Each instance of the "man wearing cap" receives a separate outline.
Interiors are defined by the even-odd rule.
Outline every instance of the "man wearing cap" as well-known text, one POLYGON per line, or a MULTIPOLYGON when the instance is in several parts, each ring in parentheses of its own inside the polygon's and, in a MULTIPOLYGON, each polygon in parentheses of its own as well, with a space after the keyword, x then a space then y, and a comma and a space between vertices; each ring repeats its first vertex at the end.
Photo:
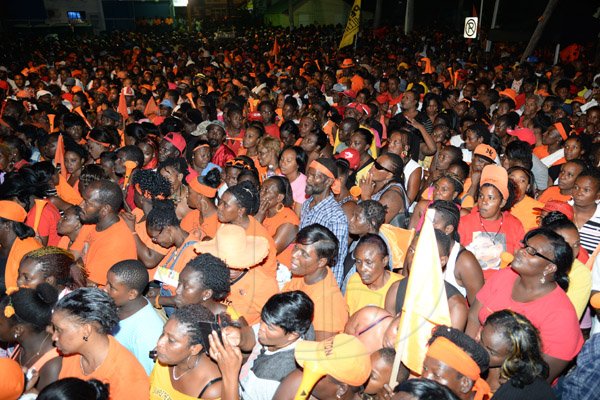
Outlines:
POLYGON ((170 116, 173 110, 174 106, 171 100, 165 99, 159 105, 159 115, 166 118, 166 117, 170 116))
POLYGON ((350 58, 345 58, 340 66, 342 70, 342 75, 339 80, 339 83, 343 83, 349 79, 351 82, 351 90, 355 93, 361 90, 364 86, 364 81, 362 77, 353 70, 355 66, 354 61, 350 58))
POLYGON ((122 117, 121 116, 118 112, 114 110, 109 108, 110 109, 107 109, 102 112, 101 121, 102 126, 112 126, 116 128, 119 127, 120 123, 122 117))
POLYGON ((461 331, 442 325, 434 330, 424 362, 421 377, 433 380, 447 387, 462 400, 478 400, 489 399, 491 395, 490 387, 481 376, 489 368, 489 354, 481 345, 461 331))
POLYGON ((341 287, 344 268, 343 264, 346 256, 348 244, 348 221, 344 212, 341 207, 334 198, 334 194, 339 193, 340 187, 340 183, 337 177, 337 167, 333 159, 320 158, 311 162, 307 170, 306 194, 310 196, 302 205, 299 230, 312 224, 319 224, 329 229, 336 237, 339 243, 337 259, 331 266, 335 279, 341 287))
POLYGON ((123 194, 118 185, 108 180, 99 180, 90 184, 82 193, 83 201, 81 205, 82 211, 80 218, 84 225, 81 230, 71 249, 77 257, 81 257, 89 274, 89 280, 99 285, 104 285, 106 281, 106 276, 108 269, 118 262, 129 259, 137 259, 136 244, 132 234, 126 224, 118 215, 123 203, 123 194))
POLYGON ((226 134, 224 124, 220 121, 214 119, 207 127, 207 137, 212 153, 212 157, 211 162, 222 168, 224 167, 226 162, 235 158, 235 153, 225 144, 226 134))
POLYGON ((184 138, 180 133, 174 132, 170 132, 164 136, 163 140, 160 142, 158 156, 159 162, 163 162, 169 158, 174 158, 181 157, 186 147, 186 142, 184 138))

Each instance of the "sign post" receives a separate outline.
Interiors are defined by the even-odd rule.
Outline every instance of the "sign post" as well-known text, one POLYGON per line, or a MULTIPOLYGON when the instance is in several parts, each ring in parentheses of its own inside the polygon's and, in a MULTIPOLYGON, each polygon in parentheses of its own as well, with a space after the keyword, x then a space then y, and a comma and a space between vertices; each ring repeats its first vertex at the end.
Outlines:
POLYGON ((463 37, 469 39, 473 39, 477 37, 478 18, 476 17, 467 17, 465 19, 464 32, 463 37))

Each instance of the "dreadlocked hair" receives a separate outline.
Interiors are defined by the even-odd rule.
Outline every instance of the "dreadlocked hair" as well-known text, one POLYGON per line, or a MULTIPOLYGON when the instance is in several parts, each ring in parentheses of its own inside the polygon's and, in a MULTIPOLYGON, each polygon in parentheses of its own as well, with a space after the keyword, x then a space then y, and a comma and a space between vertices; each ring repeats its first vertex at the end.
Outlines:
POLYGON ((155 171, 149 170, 136 170, 132 178, 132 183, 135 188, 138 184, 141 192, 150 194, 152 198, 156 198, 161 197, 167 199, 171 194, 171 186, 167 179, 155 171))

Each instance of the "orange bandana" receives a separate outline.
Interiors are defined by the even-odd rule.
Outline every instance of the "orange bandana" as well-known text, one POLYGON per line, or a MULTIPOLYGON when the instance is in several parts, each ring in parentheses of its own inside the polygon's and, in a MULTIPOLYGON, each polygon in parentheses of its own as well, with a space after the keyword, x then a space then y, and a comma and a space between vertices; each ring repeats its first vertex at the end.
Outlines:
POLYGON ((194 178, 195 179, 191 179, 187 180, 188 184, 188 185, 193 191, 206 197, 211 199, 215 197, 217 192, 217 189, 211 187, 203 184, 198 181, 198 179, 194 178))
POLYGON ((27 213, 25 209, 15 202, 11 201, 4 200, 6 201, 0 201, 0 218, 17 222, 24 223, 27 217, 27 213))
POLYGON ((463 375, 474 381, 473 389, 475 392, 474 400, 481 400, 491 395, 491 391, 489 386, 485 380, 480 377, 481 371, 479 367, 471 357, 463 350, 445 337, 438 337, 429 347, 427 353, 427 357, 439 360, 463 375))
POLYGON ((334 179, 334 183, 331 187, 332 192, 336 195, 340 193, 341 189, 341 184, 340 182, 329 169, 322 164, 315 160, 313 160, 309 166, 309 168, 312 168, 318 171, 328 177, 334 179))
POLYGON ((98 144, 104 147, 109 148, 111 145, 108 143, 104 143, 94 139, 92 137, 88 137, 88 141, 90 141, 98 144))

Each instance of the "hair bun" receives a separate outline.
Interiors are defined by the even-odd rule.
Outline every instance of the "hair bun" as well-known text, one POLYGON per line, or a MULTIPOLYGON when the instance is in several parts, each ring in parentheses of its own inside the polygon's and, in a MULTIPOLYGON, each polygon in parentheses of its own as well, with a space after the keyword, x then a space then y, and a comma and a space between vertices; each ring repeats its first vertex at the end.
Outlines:
POLYGON ((44 303, 51 306, 54 306, 58 300, 58 292, 56 288, 51 285, 47 283, 41 283, 36 287, 35 292, 36 296, 44 303))

